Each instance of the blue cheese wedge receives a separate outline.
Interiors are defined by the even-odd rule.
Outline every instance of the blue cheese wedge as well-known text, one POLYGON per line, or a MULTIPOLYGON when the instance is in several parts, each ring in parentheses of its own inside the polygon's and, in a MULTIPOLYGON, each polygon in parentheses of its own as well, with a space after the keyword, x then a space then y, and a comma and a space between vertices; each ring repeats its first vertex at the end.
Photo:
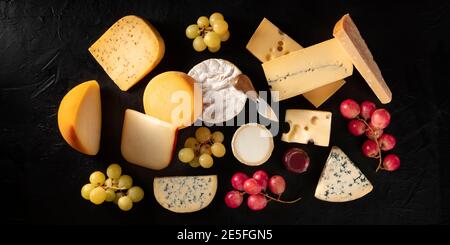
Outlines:
POLYGON ((159 204, 166 209, 176 213, 189 213, 198 211, 208 206, 215 196, 217 188, 217 175, 210 175, 208 176, 190 176, 168 177, 156 177, 153 184, 154 190, 154 196, 159 204))
POLYGON ((333 202, 345 202, 359 199, 372 191, 373 187, 369 180, 365 176, 339 147, 333 146, 325 165, 316 188, 315 195, 316 198, 324 201, 333 202))

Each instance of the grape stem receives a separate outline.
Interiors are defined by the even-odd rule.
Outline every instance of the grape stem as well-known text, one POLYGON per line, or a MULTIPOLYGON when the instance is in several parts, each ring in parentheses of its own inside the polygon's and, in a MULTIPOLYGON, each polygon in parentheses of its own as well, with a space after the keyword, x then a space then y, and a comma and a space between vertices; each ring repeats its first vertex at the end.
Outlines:
MULTIPOLYGON (((382 167, 382 158, 380 145, 378 141, 379 140, 375 140, 376 143, 378 148, 378 155, 379 156, 375 157, 379 159, 378 167, 377 165, 376 171, 377 173, 380 169, 384 169, 382 167)), ((370 130, 375 131, 365 120, 358 116, 357 119, 363 122, 370 130)))
POLYGON ((287 204, 291 204, 296 202, 302 199, 301 198, 301 197, 298 198, 294 200, 290 201, 285 201, 272 197, 269 195, 265 193, 262 193, 263 195, 271 200, 278 202, 287 204))
POLYGON ((104 186, 108 189, 111 189, 117 191, 118 190, 122 191, 123 190, 127 190, 127 188, 123 187, 122 188, 111 186, 112 187, 104 186))

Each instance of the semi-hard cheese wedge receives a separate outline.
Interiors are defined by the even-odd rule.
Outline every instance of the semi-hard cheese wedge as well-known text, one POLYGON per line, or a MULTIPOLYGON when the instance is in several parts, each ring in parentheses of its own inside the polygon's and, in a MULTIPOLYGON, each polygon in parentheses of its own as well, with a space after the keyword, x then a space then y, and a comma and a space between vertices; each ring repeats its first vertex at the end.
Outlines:
POLYGON ((177 127, 171 124, 133 110, 127 109, 125 112, 122 134, 121 145, 121 152, 123 157, 129 162, 144 167, 155 170, 159 170, 165 168, 170 164, 176 143, 177 131, 177 127))
MULTIPOLYGON (((246 47, 251 53, 263 63, 298 50, 302 49, 303 47, 291 38, 266 18, 264 18, 249 41, 246 47)), ((344 85, 345 81, 344 80, 340 80, 310 91, 303 94, 303 96, 313 104, 317 108, 322 104, 344 85)))
POLYGON ((135 84, 156 67, 163 57, 165 50, 164 41, 156 29, 147 21, 137 16, 131 15, 122 18, 112 25, 89 49, 89 51, 109 76, 117 85, 122 91, 126 91, 135 84))
POLYGON ((167 177, 156 177, 153 182, 154 196, 159 204, 166 209, 176 213, 189 213, 198 211, 208 206, 212 201, 216 193, 218 184, 216 175, 210 175, 206 176, 189 176, 167 177))
POLYGON ((99 149, 101 133, 101 108, 100 87, 96 80, 91 80, 78 85, 70 90, 64 97, 61 102, 58 111, 58 126, 61 133, 66 142, 73 148, 78 151, 88 155, 95 155, 98 153, 99 149))
POLYGON ((328 146, 330 140, 331 128, 332 112, 310 110, 292 109, 287 109, 285 116, 285 120, 290 126, 289 132, 282 134, 281 140, 287 142, 292 142, 305 144, 312 143, 319 146, 328 146))
POLYGON ((365 176, 339 147, 333 146, 327 160, 316 188, 315 195, 316 198, 324 201, 333 202, 346 202, 361 198, 372 191, 373 187, 369 180, 365 176))
POLYGON ((185 73, 176 71, 169 71, 158 75, 149 82, 144 92, 143 100, 144 108, 146 114, 172 124, 180 128, 184 128, 189 126, 202 114, 202 97, 200 87, 197 88, 197 96, 195 89, 196 84, 194 79, 185 73))
POLYGON ((284 100, 302 94, 352 75, 353 69, 353 64, 339 43, 336 39, 331 39, 310 47, 298 50, 271 60, 262 64, 263 69, 267 80, 272 91, 279 92, 278 96, 272 96, 276 100, 284 100))
POLYGON ((375 94, 383 104, 389 103, 392 99, 392 93, 384 80, 380 70, 360 33, 349 14, 345 14, 335 25, 333 32, 334 37, 337 39, 352 61, 354 65, 361 75, 366 81, 375 94))

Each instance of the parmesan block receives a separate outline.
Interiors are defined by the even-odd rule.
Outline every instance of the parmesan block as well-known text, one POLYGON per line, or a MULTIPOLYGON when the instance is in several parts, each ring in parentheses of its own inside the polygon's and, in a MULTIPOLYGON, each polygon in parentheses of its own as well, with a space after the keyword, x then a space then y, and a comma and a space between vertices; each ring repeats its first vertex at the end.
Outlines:
POLYGON ((123 157, 129 162, 144 167, 155 170, 160 170, 166 167, 170 164, 176 143, 177 127, 171 124, 133 110, 127 109, 125 112, 122 134, 121 145, 121 152, 123 157))
POLYGON ((163 57, 165 50, 164 41, 156 29, 147 21, 137 16, 130 15, 122 18, 112 25, 88 50, 109 76, 117 85, 122 91, 126 91, 140 80, 156 67, 163 57))
POLYGON ((188 75, 182 72, 170 71, 158 75, 149 82, 144 92, 143 101, 146 114, 172 124, 179 128, 184 128, 192 125, 195 121, 202 113, 202 97, 200 88, 195 89, 196 84, 194 79, 188 75), (195 95, 195 91, 197 91, 198 95, 195 95))
POLYGON ((384 80, 380 70, 360 33, 349 14, 345 14, 336 24, 333 31, 333 35, 339 42, 357 69, 378 98, 383 104, 389 103, 392 99, 392 93, 384 80))
POLYGON ((208 206, 212 201, 216 193, 218 184, 216 175, 210 175, 206 176, 188 176, 166 177, 156 177, 153 182, 154 196, 159 204, 166 209, 176 213, 189 213, 198 211, 208 206))
POLYGON ((98 153, 99 149, 101 133, 101 108, 100 87, 96 80, 91 80, 78 85, 70 90, 64 97, 61 102, 58 111, 58 127, 62 136, 71 147, 78 151, 88 155, 95 155, 98 153))

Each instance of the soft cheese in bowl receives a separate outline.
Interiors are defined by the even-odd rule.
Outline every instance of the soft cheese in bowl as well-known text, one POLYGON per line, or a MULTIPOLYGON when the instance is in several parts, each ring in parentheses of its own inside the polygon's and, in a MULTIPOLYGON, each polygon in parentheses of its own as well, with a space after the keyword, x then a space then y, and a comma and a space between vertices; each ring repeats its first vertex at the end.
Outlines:
POLYGON ((266 162, 270 157, 272 153, 274 146, 273 140, 273 136, 269 130, 265 126, 258 124, 254 123, 250 123, 241 126, 235 133, 233 136, 231 144, 232 144, 232 151, 235 157, 242 163, 249 166, 258 166, 266 162))

